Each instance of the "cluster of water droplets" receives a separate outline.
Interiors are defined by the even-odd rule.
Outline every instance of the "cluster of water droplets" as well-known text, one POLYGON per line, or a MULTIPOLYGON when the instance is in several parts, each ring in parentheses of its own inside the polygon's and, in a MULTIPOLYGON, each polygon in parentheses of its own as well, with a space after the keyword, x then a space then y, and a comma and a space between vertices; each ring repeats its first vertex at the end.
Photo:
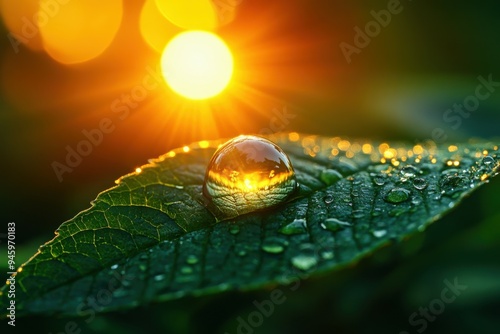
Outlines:
MULTIPOLYGON (((415 145, 412 149, 392 148, 387 144, 382 144, 377 147, 370 144, 361 144, 351 143, 344 140, 331 140, 330 147, 316 141, 316 137, 312 136, 302 138, 298 135, 291 134, 290 141, 300 141, 305 153, 322 161, 326 157, 332 161, 328 166, 318 171, 317 175, 320 181, 328 187, 347 180, 353 183, 352 191, 347 195, 326 194, 323 198, 324 206, 333 210, 340 205, 354 206, 352 197, 362 196, 365 189, 363 179, 351 176, 344 180, 344 175, 349 175, 359 170, 355 159, 351 160, 355 153, 363 154, 370 159, 367 169, 376 191, 389 206, 374 206, 368 214, 374 217, 384 214, 395 216, 421 208, 424 201, 439 200, 444 197, 451 203, 466 190, 486 180, 499 165, 495 155, 489 155, 484 152, 470 152, 466 150, 459 152, 456 146, 449 146, 449 154, 444 154, 434 145, 415 145), (448 157, 443 160, 442 156, 448 157)), ((294 250, 294 254, 290 261, 295 268, 306 271, 317 266, 319 259, 329 260, 335 258, 332 250, 319 251, 310 243, 301 244, 299 251, 294 250)), ((354 208, 351 212, 352 221, 347 221, 323 212, 327 216, 318 223, 321 229, 335 234, 347 229, 354 229, 354 225, 366 218, 366 209, 358 209, 354 208)), ((306 218, 297 218, 280 226, 278 232, 285 236, 293 237, 313 233, 306 218)), ((289 238, 269 237, 263 240, 260 247, 263 252, 270 254, 280 254, 285 252, 290 244, 289 238)), ((387 238, 390 232, 382 227, 369 227, 369 232, 373 238, 387 238)), ((240 229, 239 225, 232 225, 228 231, 232 234, 238 234, 240 229)), ((246 256, 246 250, 238 251, 238 256, 246 256)), ((294 217, 305 217, 299 212, 295 212, 294 217)))

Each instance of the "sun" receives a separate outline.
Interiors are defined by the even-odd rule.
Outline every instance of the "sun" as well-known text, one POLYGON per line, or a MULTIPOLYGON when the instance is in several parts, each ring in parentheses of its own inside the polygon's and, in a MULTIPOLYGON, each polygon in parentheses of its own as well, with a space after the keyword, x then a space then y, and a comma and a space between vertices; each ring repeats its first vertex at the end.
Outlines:
POLYGON ((202 31, 194 30, 180 33, 171 40, 164 49, 161 60, 162 73, 167 83, 173 91, 184 97, 195 100, 207 99, 216 96, 226 88, 232 77, 234 64, 233 57, 229 48, 221 38, 214 34, 207 31, 202 31))

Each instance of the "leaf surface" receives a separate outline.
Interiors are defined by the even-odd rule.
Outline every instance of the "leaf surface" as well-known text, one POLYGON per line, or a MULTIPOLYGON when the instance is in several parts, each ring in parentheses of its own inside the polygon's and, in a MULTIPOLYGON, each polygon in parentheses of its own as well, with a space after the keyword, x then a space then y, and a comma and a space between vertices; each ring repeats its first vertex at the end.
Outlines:
MULTIPOLYGON (((232 289, 250 289, 273 283, 285 283, 352 263, 386 243, 401 240, 414 233, 422 232, 426 227, 455 206, 466 196, 499 172, 499 145, 487 142, 479 142, 438 146, 431 142, 416 145, 400 143, 391 144, 292 134, 270 136, 289 156, 296 171, 299 190, 289 201, 271 209, 255 212, 228 220, 218 221, 207 207, 207 201, 201 193, 207 164, 220 141, 195 143, 187 150, 175 150, 144 166, 140 172, 127 175, 118 180, 116 186, 99 194, 90 208, 60 226, 54 239, 41 246, 38 252, 20 268, 16 276, 16 315, 43 314, 85 315, 92 309, 98 312, 129 308, 156 301, 173 299, 188 295, 202 295, 232 289)), ((7 285, 2 288, 0 299, 3 311, 9 302, 7 285)))

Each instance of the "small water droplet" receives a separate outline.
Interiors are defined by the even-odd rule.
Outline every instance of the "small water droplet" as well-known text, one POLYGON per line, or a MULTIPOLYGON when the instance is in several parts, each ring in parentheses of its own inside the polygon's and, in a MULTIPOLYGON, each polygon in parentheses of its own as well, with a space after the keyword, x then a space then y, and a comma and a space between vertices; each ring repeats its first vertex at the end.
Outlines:
POLYGON ((317 260, 315 256, 311 255, 304 254, 300 254, 296 256, 295 256, 291 259, 292 265, 298 269, 305 271, 306 271, 312 268, 317 265, 317 260))
POLYGON ((280 228, 279 231, 280 233, 288 235, 301 234, 307 232, 306 225, 306 220, 304 219, 295 219, 292 222, 280 228))
POLYGON ((325 169, 321 172, 320 177, 321 181, 322 181, 327 185, 331 185, 343 178, 342 173, 341 175, 338 171, 331 169, 325 169))
POLYGON ((362 184, 363 180, 359 178, 357 178, 353 180, 353 185, 358 185, 362 184))
POLYGON ((334 200, 333 196, 329 195, 328 195, 326 196, 325 196, 323 200, 324 200, 325 204, 331 204, 334 200))
POLYGON ((386 235, 387 233, 387 231, 385 230, 376 230, 372 232, 375 237, 380 238, 386 235))
POLYGON ((421 178, 415 178, 413 181, 413 186, 418 190, 422 190, 426 188, 427 186, 427 181, 425 179, 421 178))
POLYGON ((230 225, 229 230, 230 233, 234 235, 238 234, 240 232, 240 228, 239 225, 233 224, 234 225, 230 225))
POLYGON ((208 166, 204 181, 203 192, 205 196, 211 200, 213 204, 222 214, 224 218, 230 218, 276 205, 286 200, 297 189, 297 184, 294 171, 290 160, 280 147, 266 139, 254 136, 239 136, 223 144, 214 154, 208 166), (272 174, 272 178, 268 177, 272 174))
POLYGON ((460 190, 463 190, 469 187, 469 181, 467 177, 460 175, 454 174, 452 175, 446 175, 440 180, 440 184, 441 190, 443 195, 451 196, 455 195, 459 195, 460 190))
POLYGON ((483 157, 483 158, 481 162, 482 164, 487 166, 491 165, 495 163, 495 159, 491 156, 487 156, 483 157))
POLYGON ((420 198, 414 197, 416 198, 412 198, 412 204, 416 205, 416 206, 421 204, 422 203, 422 199, 420 198))
POLYGON ((195 264, 199 262, 197 261, 199 261, 197 256, 193 255, 188 255, 186 259, 186 263, 194 265, 195 264))
POLYGON ((318 255, 313 244, 309 243, 305 243, 300 245, 298 251, 300 252, 291 259, 292 265, 298 269, 305 271, 309 270, 316 266, 318 261, 318 255))
POLYGON ((408 178, 413 177, 419 173, 419 169, 416 167, 412 165, 407 165, 402 168, 401 172, 403 175, 404 176, 408 178))
POLYGON ((278 238, 269 238, 264 241, 262 245, 262 250, 268 253, 275 254, 282 253, 287 245, 288 245, 288 241, 282 240, 278 238))
POLYGON ((352 214, 354 218, 359 219, 364 217, 365 215, 365 211, 361 209, 356 209, 358 210, 353 210, 352 214))
POLYGON ((380 186, 384 185, 387 179, 387 175, 385 174, 375 174, 377 175, 373 176, 373 181, 376 185, 380 186))
POLYGON ((411 193, 409 190, 402 188, 392 188, 384 198, 387 202, 395 204, 403 202, 409 199, 411 193))
POLYGON ((116 270, 118 268, 118 264, 115 264, 110 267, 112 270, 116 270))
POLYGON ((347 222, 334 218, 328 218, 324 221, 320 225, 323 229, 335 232, 341 229, 353 226, 348 222, 347 222))

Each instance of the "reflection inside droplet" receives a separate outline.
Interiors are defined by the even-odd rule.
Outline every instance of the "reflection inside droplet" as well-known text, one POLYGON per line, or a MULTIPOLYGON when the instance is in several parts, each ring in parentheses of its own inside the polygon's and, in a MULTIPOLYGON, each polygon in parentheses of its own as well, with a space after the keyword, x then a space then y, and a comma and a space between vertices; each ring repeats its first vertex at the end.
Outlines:
POLYGON ((266 139, 253 136, 239 136, 223 144, 215 153, 211 160, 207 169, 203 190, 205 196, 209 198, 217 209, 223 214, 224 218, 229 218, 257 210, 267 208, 283 202, 297 187, 294 170, 288 157, 279 146, 266 139))

